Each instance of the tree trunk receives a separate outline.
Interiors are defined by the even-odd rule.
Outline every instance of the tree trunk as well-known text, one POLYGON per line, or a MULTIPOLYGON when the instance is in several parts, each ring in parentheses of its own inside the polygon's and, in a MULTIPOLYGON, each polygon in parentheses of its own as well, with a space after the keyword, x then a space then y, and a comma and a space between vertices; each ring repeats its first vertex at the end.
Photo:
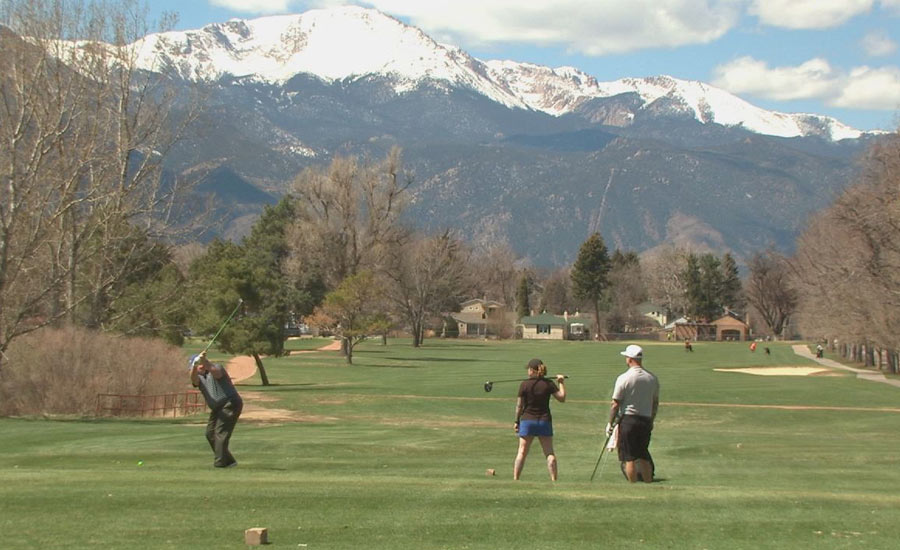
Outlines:
POLYGON ((352 364, 353 345, 350 337, 344 337, 342 340, 342 347, 346 350, 345 355, 347 365, 348 364, 352 364))
POLYGON ((412 344, 414 348, 420 347, 421 343, 421 329, 418 321, 414 321, 411 327, 413 340, 412 344))
POLYGON ((263 386, 268 386, 269 382, 266 371, 263 364, 261 357, 256 353, 252 354, 254 359, 260 375, 263 386))
POLYGON ((600 309, 599 300, 594 300, 595 322, 595 332, 596 336, 595 337, 597 341, 601 341, 600 332, 600 309))

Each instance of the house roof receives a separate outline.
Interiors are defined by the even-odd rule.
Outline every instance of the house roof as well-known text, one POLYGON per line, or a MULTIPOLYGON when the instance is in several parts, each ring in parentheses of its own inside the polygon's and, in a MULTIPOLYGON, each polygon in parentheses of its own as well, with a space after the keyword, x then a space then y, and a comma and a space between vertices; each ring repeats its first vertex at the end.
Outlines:
POLYGON ((688 324, 689 322, 687 318, 682 316, 666 325, 665 324, 665 329, 672 329, 677 325, 679 325, 688 324))
POLYGON ((543 325, 564 326, 568 324, 565 318, 547 313, 542 313, 538 315, 522 317, 519 321, 520 324, 529 325, 543 325))
POLYGON ((744 328, 748 327, 748 325, 739 319, 731 315, 726 315, 714 321, 713 324, 720 326, 738 326, 744 328))
POLYGON ((504 304, 496 301, 479 299, 470 299, 459 305, 462 307, 466 307, 470 305, 479 304, 479 303, 486 307, 504 307, 504 304))
POLYGON ((644 302, 636 306, 638 311, 642 314, 657 313, 661 313, 665 311, 663 307, 653 303, 649 302, 644 302))
POLYGON ((458 322, 462 322, 468 324, 487 324, 488 320, 482 317, 482 314, 478 312, 455 312, 450 314, 451 318, 452 318, 458 322))

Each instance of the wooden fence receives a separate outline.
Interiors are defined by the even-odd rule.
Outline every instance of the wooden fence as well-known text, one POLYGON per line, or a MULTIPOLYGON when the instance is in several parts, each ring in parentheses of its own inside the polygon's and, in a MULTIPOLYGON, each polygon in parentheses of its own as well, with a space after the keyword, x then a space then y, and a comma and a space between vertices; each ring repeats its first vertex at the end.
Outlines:
POLYGON ((895 374, 900 373, 900 353, 896 350, 887 349, 864 343, 846 343, 835 340, 827 342, 829 349, 839 355, 843 358, 853 362, 861 363, 866 367, 872 367, 884 372, 895 374))
POLYGON ((185 416, 199 412, 207 407, 200 391, 190 390, 185 392, 155 395, 98 394, 96 412, 97 416, 169 417, 185 416))

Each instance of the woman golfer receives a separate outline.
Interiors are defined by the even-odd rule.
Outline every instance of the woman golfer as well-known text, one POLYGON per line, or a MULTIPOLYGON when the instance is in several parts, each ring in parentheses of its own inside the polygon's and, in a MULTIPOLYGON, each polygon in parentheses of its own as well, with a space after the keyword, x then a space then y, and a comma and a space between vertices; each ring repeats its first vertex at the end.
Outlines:
POLYGON ((514 479, 519 480, 530 446, 535 436, 539 438, 546 460, 551 479, 556 482, 558 475, 557 461, 554 453, 552 441, 553 437, 552 420, 549 404, 551 395, 559 402, 565 402, 566 393, 563 374, 556 375, 556 383, 546 378, 546 367, 540 359, 532 359, 527 366, 529 378, 520 385, 517 402, 515 429, 519 439, 518 451, 514 465, 514 479))

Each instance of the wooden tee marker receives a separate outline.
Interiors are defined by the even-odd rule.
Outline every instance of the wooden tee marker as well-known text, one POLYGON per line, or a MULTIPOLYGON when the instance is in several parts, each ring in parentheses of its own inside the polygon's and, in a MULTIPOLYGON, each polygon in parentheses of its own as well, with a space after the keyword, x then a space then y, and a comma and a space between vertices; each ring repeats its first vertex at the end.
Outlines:
POLYGON ((251 528, 246 530, 245 531, 245 544, 252 546, 264 545, 268 544, 268 528, 251 528))

